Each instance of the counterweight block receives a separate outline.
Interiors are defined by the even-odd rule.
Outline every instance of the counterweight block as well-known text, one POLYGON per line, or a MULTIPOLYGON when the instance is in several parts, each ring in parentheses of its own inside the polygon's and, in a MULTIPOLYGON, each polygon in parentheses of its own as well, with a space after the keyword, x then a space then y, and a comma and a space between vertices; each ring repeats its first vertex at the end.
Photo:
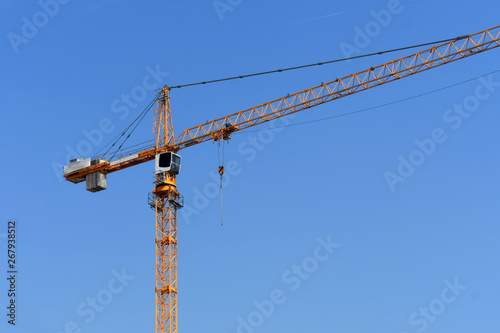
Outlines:
POLYGON ((94 193, 100 191, 105 190, 107 187, 107 181, 106 174, 102 172, 99 171, 86 175, 86 190, 94 193))

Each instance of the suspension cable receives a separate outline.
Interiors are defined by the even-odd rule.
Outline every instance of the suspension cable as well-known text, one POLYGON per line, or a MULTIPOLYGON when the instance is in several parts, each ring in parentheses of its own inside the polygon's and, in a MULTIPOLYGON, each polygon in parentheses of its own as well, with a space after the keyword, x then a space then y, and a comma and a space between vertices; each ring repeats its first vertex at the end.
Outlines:
POLYGON ((337 59, 321 62, 303 65, 280 69, 266 71, 249 74, 217 79, 186 84, 174 86, 169 87, 172 89, 201 85, 202 85, 226 81, 246 78, 251 77, 271 74, 300 69, 316 66, 319 66, 333 63, 352 60, 367 57, 400 51, 420 47, 461 40, 469 37, 469 35, 464 35, 453 38, 430 42, 392 49, 377 52, 361 55, 337 59))

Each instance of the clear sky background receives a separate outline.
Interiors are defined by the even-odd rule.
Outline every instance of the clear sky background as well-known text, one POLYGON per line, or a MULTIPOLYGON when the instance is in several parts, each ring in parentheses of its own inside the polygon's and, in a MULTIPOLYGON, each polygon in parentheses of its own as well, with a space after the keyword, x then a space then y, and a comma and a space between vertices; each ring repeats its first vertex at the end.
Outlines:
MULTIPOLYGON (((187 204, 178 219, 179 332, 261 333, 290 332, 408 333, 419 332, 499 332, 500 175, 499 140, 500 72, 431 94, 425 93, 500 70, 498 48, 427 72, 308 110, 288 119, 291 125, 390 103, 418 95, 424 96, 346 117, 282 128, 282 120, 235 135, 225 149, 224 225, 220 226, 220 197, 213 190, 218 166, 217 147, 209 142, 181 151, 183 162, 177 185, 187 204), (386 178, 389 172, 402 178, 391 185, 386 178), (416 167, 401 166, 412 158, 418 162, 416 167), (452 110, 465 109, 464 117, 452 110)), ((102 332, 154 332, 155 296, 154 214, 147 204, 147 194, 152 191, 152 161, 108 176, 108 190, 93 194, 84 190, 86 185, 63 182, 61 168, 71 158, 92 156, 134 119, 153 98, 156 88, 329 60, 470 34, 499 25, 500 2, 489 0, 465 1, 306 1, 220 0, 218 12, 212 0, 190 2, 117 0, 49 2, 1 0, 0 35, 2 85, 0 127, 2 164, 0 226, 2 281, 0 285, 0 331, 21 333, 102 332), (18 220, 17 326, 7 324, 6 235, 8 219, 18 220), (370 37, 359 37, 368 28, 370 37)), ((183 129, 413 53, 407 51, 292 72, 210 85, 172 90, 171 103, 176 134, 183 129)), ((130 138, 130 145, 152 139, 150 113, 130 138)))

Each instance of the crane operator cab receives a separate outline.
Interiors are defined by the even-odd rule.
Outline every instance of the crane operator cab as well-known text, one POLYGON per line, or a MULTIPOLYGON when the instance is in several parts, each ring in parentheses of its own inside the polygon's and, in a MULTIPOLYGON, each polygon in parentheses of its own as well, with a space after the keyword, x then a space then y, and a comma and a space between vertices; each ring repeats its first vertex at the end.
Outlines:
POLYGON ((172 152, 165 152, 155 156, 155 168, 154 183, 158 184, 165 183, 165 181, 173 175, 179 174, 181 165, 181 156, 172 152))
POLYGON ((171 174, 175 175, 179 174, 180 170, 181 162, 181 156, 172 152, 167 152, 156 155, 155 160, 155 172, 167 172, 171 174))

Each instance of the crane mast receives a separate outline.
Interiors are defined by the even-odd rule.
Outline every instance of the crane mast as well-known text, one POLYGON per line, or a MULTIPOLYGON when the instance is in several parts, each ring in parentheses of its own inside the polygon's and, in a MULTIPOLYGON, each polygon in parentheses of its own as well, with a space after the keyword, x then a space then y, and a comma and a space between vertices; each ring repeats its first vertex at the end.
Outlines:
POLYGON ((105 179, 107 174, 152 160, 156 161, 153 181, 156 187, 149 195, 149 204, 155 212, 156 228, 156 282, 155 289, 156 311, 156 333, 177 333, 177 210, 183 207, 183 198, 179 193, 176 186, 176 176, 180 169, 180 156, 176 154, 179 150, 207 141, 223 139, 233 132, 251 127, 347 96, 447 64, 500 46, 500 25, 492 28, 439 45, 393 61, 292 94, 185 130, 175 139, 170 106, 170 90, 166 85, 162 90, 161 97, 157 99, 153 123, 153 132, 155 136, 155 146, 142 151, 113 161, 93 160, 79 160, 70 164, 64 168, 64 178, 74 183, 86 181, 88 190, 95 192, 106 188, 105 179), (104 177, 104 185, 99 185, 99 180, 104 177))
MULTIPOLYGON (((155 170, 153 179, 156 186, 149 197, 150 206, 155 210, 155 223, 156 229, 155 246, 156 268, 155 302, 156 314, 156 332, 177 332, 177 210, 183 207, 182 197, 178 192, 176 186, 176 173, 155 170)), ((163 87, 161 98, 157 100, 154 117, 153 131, 156 138, 156 150, 164 146, 171 151, 174 141, 174 136, 170 105, 169 88, 163 87)))

